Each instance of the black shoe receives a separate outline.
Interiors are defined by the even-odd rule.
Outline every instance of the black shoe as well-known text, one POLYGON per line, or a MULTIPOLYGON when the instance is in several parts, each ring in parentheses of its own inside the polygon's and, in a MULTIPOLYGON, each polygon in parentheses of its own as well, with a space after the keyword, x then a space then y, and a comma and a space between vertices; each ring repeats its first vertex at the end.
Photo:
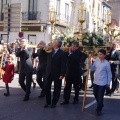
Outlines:
POLYGON ((106 93, 103 95, 107 96, 111 93, 106 93))
POLYGON ((46 108, 51 107, 49 106, 51 105, 46 103, 44 106, 44 108, 46 108))
POLYGON ((100 116, 101 115, 101 111, 97 110, 96 112, 96 116, 100 116))
POLYGON ((33 88, 36 88, 36 83, 33 83, 33 88))
POLYGON ((59 104, 63 105, 69 104, 69 101, 64 101, 59 104))
POLYGON ((57 106, 54 104, 53 104, 49 107, 54 108, 57 106))
POLYGON ((10 96, 10 93, 4 93, 4 96, 10 96))
POLYGON ((93 88, 93 85, 92 85, 88 88, 93 88))
POLYGON ((39 95, 38 98, 41 98, 46 96, 43 94, 39 95))
POLYGON ((107 95, 111 97, 114 95, 114 92, 110 93, 107 95))
POLYGON ((23 100, 24 101, 28 101, 29 100, 29 96, 25 96, 23 100))
POLYGON ((75 100, 71 103, 74 104, 78 104, 78 100, 75 100))

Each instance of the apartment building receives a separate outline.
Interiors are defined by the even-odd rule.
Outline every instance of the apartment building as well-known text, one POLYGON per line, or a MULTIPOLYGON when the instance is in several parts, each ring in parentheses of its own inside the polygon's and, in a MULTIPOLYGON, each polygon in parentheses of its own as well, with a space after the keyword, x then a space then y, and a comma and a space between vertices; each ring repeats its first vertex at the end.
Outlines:
POLYGON ((96 31, 101 27, 103 26, 105 19, 105 17, 106 11, 111 9, 111 7, 106 1, 102 0, 80 0, 82 1, 78 0, 74 0, 73 9, 72 19, 73 18, 71 21, 73 21, 69 23, 71 23, 70 26, 75 26, 76 30, 76 32, 79 31, 80 23, 78 23, 78 9, 81 4, 84 4, 86 8, 86 20, 83 24, 83 32, 85 29, 85 31, 87 30, 91 32, 96 31))
POLYGON ((109 3, 112 7, 112 18, 113 24, 119 27, 120 27, 120 0, 108 0, 108 5, 109 3))
POLYGON ((71 14, 73 1, 71 0, 0 0, 0 35, 2 39, 6 41, 8 37, 8 32, 5 32, 4 29, 4 7, 3 9, 4 4, 10 4, 21 3, 22 8, 21 15, 22 13, 21 30, 22 31, 10 31, 9 36, 9 42, 12 42, 16 40, 16 39, 20 39, 19 34, 19 32, 21 32, 23 33, 23 37, 28 39, 28 40, 34 44, 38 44, 40 40, 43 40, 47 42, 48 43, 50 42, 50 38, 51 26, 49 22, 49 11, 51 7, 55 8, 56 12, 56 21, 54 25, 54 31, 57 29, 64 32, 68 26, 70 21, 70 16, 71 14))

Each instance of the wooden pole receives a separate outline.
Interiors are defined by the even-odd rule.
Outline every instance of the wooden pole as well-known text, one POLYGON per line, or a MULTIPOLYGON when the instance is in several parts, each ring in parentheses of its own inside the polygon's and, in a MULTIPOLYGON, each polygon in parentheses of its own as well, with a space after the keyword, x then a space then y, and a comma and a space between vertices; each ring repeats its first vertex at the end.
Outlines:
POLYGON ((86 81, 85 88, 83 100, 82 107, 82 112, 84 112, 84 108, 86 99, 86 95, 88 82, 89 73, 90 69, 90 65, 89 62, 91 58, 91 54, 89 54, 88 59, 88 64, 87 62, 88 66, 87 72, 86 81))
POLYGON ((4 52, 2 52, 2 54, 0 66, 0 78, 2 78, 2 65, 4 56, 4 52))

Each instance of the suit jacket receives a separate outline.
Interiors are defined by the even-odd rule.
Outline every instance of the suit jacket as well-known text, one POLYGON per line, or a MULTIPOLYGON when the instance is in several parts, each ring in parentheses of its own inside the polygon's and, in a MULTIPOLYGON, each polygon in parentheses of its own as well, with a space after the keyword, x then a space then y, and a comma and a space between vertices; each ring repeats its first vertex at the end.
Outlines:
POLYGON ((46 74, 46 78, 47 78, 51 76, 53 80, 58 80, 60 76, 64 76, 65 75, 66 67, 66 59, 64 59, 65 54, 60 48, 55 54, 52 58, 52 53, 48 53, 47 55, 47 59, 46 74))
POLYGON ((67 67, 66 72, 66 76, 70 75, 75 76, 80 76, 81 71, 80 67, 80 63, 82 56, 82 52, 80 50, 76 50, 76 51, 69 55, 68 54, 67 67))
POLYGON ((116 73, 119 80, 120 80, 120 50, 119 52, 119 60, 113 62, 113 65, 117 65, 116 69, 116 73))
POLYGON ((24 50, 21 50, 21 48, 18 48, 16 51, 16 57, 20 57, 20 72, 22 73, 26 73, 24 74, 28 73, 33 72, 33 68, 32 59, 32 52, 33 52, 32 48, 28 48, 24 50))
POLYGON ((37 53, 33 53, 33 58, 38 57, 39 61, 38 67, 37 68, 37 72, 39 72, 39 70, 44 73, 46 69, 47 59, 47 52, 46 54, 45 50, 41 49, 39 49, 38 48, 37 53))
MULTIPOLYGON (((109 62, 109 60, 116 61, 120 60, 119 59, 119 51, 117 49, 113 55, 112 54, 112 49, 109 53, 109 56, 108 54, 106 58, 109 62)), ((118 65, 116 64, 111 64, 111 69, 112 73, 116 73, 118 71, 117 68, 118 70, 118 65)))

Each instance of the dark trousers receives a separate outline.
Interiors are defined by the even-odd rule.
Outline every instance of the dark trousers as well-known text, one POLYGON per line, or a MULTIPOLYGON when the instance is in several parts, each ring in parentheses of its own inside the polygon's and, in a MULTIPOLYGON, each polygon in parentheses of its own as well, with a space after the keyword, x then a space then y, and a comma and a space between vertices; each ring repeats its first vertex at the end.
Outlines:
POLYGON ((45 84, 46 92, 46 102, 47 104, 51 104, 51 90, 52 80, 54 83, 54 90, 53 95, 52 104, 55 104, 56 105, 59 99, 61 90, 62 80, 58 79, 60 78, 56 79, 53 80, 51 76, 50 77, 46 79, 46 86, 45 84))
POLYGON ((91 85, 93 86, 94 76, 94 71, 90 71, 91 85))
POLYGON ((106 88, 106 85, 102 86, 101 86, 94 84, 93 85, 93 90, 95 98, 97 102, 97 110, 101 111, 104 105, 103 104, 104 93, 106 88))
POLYGON ((32 73, 26 73, 28 74, 22 73, 20 73, 19 76, 19 83, 22 89, 26 92, 25 96, 29 96, 30 94, 31 85, 32 81, 32 73), (26 85, 25 82, 25 78, 26 80, 26 85))
POLYGON ((116 90, 120 89, 119 88, 119 81, 117 80, 116 90))
POLYGON ((41 94, 41 95, 45 95, 45 73, 43 73, 40 69, 38 72, 37 70, 36 76, 37 74, 37 79, 36 80, 41 89, 42 89, 41 94), (43 81, 42 79, 43 77, 43 81))
POLYGON ((74 85, 75 93, 75 95, 74 100, 78 101, 79 99, 79 78, 81 77, 75 76, 70 76, 66 77, 66 84, 64 90, 64 100, 68 102, 69 101, 71 92, 72 84, 74 85))
POLYGON ((113 93, 116 89, 118 84, 117 77, 117 73, 116 75, 113 71, 112 74, 112 87, 110 91, 110 93, 113 93))

